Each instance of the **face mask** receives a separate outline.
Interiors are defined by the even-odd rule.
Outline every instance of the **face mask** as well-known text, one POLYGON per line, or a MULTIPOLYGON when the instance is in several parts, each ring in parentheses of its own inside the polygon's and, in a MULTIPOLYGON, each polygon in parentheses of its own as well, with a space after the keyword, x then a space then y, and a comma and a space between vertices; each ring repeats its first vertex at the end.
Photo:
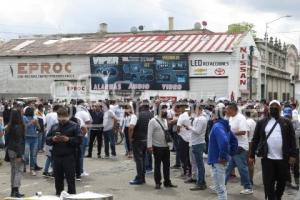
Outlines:
POLYGON ((276 119, 279 118, 279 109, 274 107, 271 107, 270 110, 270 116, 276 119))

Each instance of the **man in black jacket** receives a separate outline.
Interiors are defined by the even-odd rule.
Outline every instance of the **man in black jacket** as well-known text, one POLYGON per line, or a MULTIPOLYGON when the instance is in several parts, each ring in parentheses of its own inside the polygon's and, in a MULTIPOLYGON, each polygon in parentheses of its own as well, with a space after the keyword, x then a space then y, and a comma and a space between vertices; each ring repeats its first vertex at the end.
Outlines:
POLYGON ((252 141, 252 146, 249 158, 249 163, 254 166, 255 160, 255 155, 258 149, 263 149, 261 154, 262 160, 261 159, 263 180, 265 195, 265 199, 272 200, 281 200, 285 187, 288 175, 289 165, 294 165, 297 152, 296 153, 295 132, 292 123, 287 119, 283 117, 280 117, 281 108, 280 103, 276 100, 272 100, 269 105, 269 110, 270 116, 259 121, 258 122, 254 134, 252 141), (264 146, 264 149, 259 147, 264 146), (268 134, 270 136, 267 138, 268 134))
POLYGON ((59 124, 53 125, 47 137, 46 142, 48 145, 53 146, 52 157, 53 155, 54 167, 53 165, 54 171, 55 181, 56 195, 60 195, 60 194, 64 189, 64 178, 65 176, 67 181, 68 187, 68 194, 76 194, 75 181, 75 156, 76 148, 81 142, 81 131, 79 125, 69 120, 68 110, 64 106, 57 111, 58 118, 59 124))

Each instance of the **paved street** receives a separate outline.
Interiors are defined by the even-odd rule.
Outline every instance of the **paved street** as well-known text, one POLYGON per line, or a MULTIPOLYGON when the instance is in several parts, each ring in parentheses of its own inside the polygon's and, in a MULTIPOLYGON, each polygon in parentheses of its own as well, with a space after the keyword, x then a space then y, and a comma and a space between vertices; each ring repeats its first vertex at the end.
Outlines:
MULTIPOLYGON (((133 160, 126 159, 123 155, 123 146, 118 144, 117 151, 119 153, 118 160, 114 161, 112 160, 98 159, 94 158, 85 160, 85 169, 91 175, 83 178, 81 182, 77 182, 77 192, 90 191, 101 193, 108 193, 113 194, 114 199, 123 200, 136 200, 140 199, 147 200, 162 199, 166 200, 183 199, 195 200, 204 199, 211 200, 216 199, 216 195, 209 192, 209 190, 192 192, 188 189, 193 185, 183 183, 183 179, 177 178, 181 172, 177 170, 171 170, 172 181, 179 187, 175 189, 169 189, 155 190, 154 187, 153 174, 147 175, 147 184, 140 186, 131 186, 127 183, 135 176, 135 166, 133 160)), ((42 191, 43 194, 52 195, 55 193, 54 186, 54 179, 47 179, 42 177, 40 172, 36 177, 32 177, 28 173, 23 176, 21 191, 25 193, 28 197, 38 191, 42 191)), ((254 195, 242 196, 238 193, 242 189, 238 182, 236 181, 228 183, 229 199, 232 200, 238 200, 242 199, 247 200, 263 200, 263 189, 260 170, 256 170, 255 177, 254 195)), ((10 178, 9 165, 5 162, 0 168, 0 199, 10 194, 10 178)), ((291 200, 300 199, 300 194, 297 198, 296 193, 292 191, 287 191, 283 199, 286 200, 291 200)), ((209 186, 211 182, 209 166, 206 166, 206 178, 209 186)), ((38 162, 41 166, 44 162, 44 154, 39 154, 38 162)), ((174 155, 172 153, 172 160, 174 159, 174 155)))

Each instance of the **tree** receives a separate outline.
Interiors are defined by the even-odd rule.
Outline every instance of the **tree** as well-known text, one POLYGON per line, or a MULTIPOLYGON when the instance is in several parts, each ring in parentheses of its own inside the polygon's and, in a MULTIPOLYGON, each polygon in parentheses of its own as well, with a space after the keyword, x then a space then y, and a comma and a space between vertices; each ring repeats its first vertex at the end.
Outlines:
POLYGON ((242 23, 238 23, 230 24, 228 27, 228 29, 227 33, 232 34, 237 33, 241 33, 250 31, 254 37, 256 35, 256 31, 252 29, 254 28, 254 24, 246 22, 240 22, 242 23))

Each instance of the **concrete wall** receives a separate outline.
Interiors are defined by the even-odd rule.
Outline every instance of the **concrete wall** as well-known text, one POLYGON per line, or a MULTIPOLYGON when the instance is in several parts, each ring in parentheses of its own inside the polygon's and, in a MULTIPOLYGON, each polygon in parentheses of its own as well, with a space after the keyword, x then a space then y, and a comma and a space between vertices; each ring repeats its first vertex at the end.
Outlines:
POLYGON ((88 56, 40 56, 38 57, 10 57, 0 58, 0 96, 9 97, 32 96, 49 97, 51 92, 51 86, 54 81, 65 80, 76 80, 85 75, 88 76, 90 73, 90 64, 88 56))

